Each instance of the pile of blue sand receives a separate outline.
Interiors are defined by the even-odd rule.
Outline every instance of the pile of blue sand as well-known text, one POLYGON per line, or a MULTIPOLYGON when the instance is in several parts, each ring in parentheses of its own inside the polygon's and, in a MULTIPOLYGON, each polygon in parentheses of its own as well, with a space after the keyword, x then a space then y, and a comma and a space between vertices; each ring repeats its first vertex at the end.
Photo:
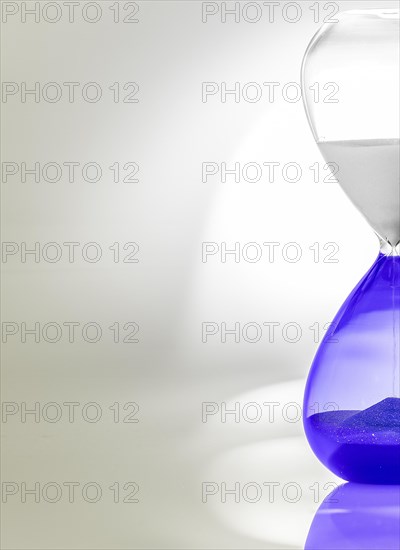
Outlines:
POLYGON ((308 418, 309 423, 314 432, 315 436, 322 439, 319 443, 329 451, 328 463, 332 469, 345 479, 362 483, 400 483, 400 398, 389 397, 362 411, 352 410, 323 412, 315 414, 308 418))

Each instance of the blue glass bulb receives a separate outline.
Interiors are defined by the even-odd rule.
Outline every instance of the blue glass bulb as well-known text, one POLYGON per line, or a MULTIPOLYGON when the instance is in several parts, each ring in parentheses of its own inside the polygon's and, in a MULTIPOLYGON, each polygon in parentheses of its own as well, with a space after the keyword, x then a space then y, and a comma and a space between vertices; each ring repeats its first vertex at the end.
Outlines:
POLYGON ((330 470, 343 479, 361 483, 400 484, 400 256, 380 254, 374 264, 346 300, 333 321, 332 328, 322 341, 316 355, 307 381, 304 403, 304 426, 308 440, 315 454, 330 470))

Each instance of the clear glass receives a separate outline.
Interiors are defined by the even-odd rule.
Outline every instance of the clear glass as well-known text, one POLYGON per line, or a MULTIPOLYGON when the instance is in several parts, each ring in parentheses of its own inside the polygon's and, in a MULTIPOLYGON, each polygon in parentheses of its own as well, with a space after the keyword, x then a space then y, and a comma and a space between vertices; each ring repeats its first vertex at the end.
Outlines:
POLYGON ((399 11, 383 9, 344 12, 338 15, 338 22, 324 25, 312 40, 305 54, 302 71, 302 85, 306 112, 317 144, 326 161, 335 165, 336 177, 347 196, 370 223, 380 240, 381 250, 374 264, 352 292, 334 319, 332 329, 322 342, 315 357, 306 385, 304 407, 304 424, 307 437, 314 452, 325 465, 343 479, 364 483, 400 483, 400 255, 399 58, 399 11), (316 97, 316 89, 336 89, 335 96, 316 97))

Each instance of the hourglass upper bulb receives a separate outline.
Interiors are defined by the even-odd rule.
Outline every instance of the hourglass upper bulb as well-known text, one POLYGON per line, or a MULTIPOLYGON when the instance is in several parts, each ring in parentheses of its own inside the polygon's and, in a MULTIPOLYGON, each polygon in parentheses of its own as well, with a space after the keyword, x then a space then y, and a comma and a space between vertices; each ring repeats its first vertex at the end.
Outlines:
POLYGON ((392 251, 400 242, 400 221, 399 128, 400 124, 399 103, 399 68, 400 64, 399 23, 399 11, 390 9, 348 11, 338 14, 337 22, 326 23, 313 38, 305 54, 302 70, 302 86, 306 113, 316 141, 325 160, 336 165, 336 177, 345 193, 364 216, 387 247, 392 251), (327 90, 323 95, 316 96, 316 91, 327 90))

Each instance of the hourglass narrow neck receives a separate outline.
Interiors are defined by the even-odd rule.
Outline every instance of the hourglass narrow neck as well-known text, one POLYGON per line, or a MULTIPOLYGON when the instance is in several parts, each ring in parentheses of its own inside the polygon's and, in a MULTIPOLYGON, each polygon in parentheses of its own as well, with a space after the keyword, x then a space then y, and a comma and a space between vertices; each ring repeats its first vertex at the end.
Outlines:
POLYGON ((378 235, 377 235, 379 239, 380 245, 380 253, 386 256, 395 256, 399 257, 400 255, 400 241, 395 245, 393 245, 384 239, 383 239, 378 235))

